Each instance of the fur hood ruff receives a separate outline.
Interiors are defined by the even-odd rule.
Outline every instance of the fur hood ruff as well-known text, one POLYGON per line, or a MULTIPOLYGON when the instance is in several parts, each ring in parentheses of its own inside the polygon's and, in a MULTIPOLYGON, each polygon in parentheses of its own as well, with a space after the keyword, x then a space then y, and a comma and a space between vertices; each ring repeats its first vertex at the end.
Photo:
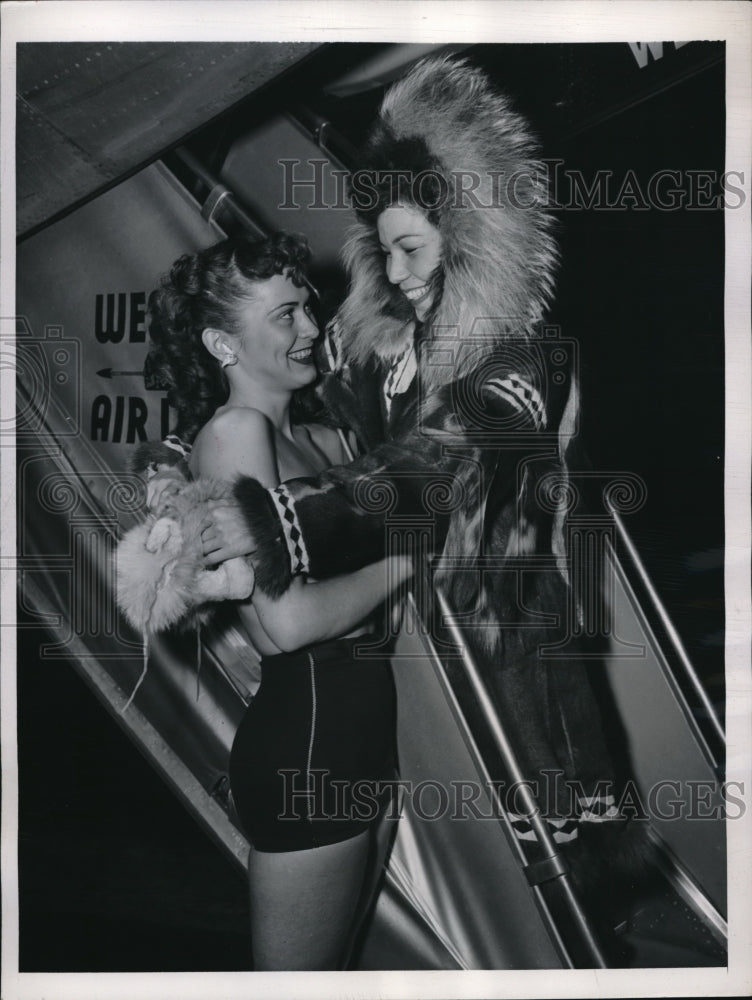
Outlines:
MULTIPOLYGON (((527 337, 542 318, 551 296, 557 253, 552 233, 554 222, 547 209, 545 175, 535 141, 525 120, 512 110, 508 99, 494 90, 485 74, 464 61, 436 58, 423 61, 388 90, 367 148, 370 170, 405 169, 406 149, 414 174, 423 169, 435 170, 446 180, 445 197, 441 199, 439 228, 443 239, 443 292, 437 309, 427 322, 433 338, 451 338, 454 364, 422 368, 423 386, 435 387, 475 369, 484 355, 499 346, 501 339, 527 337)), ((414 325, 407 317, 401 295, 388 281, 375 225, 360 219, 351 231, 343 253, 351 278, 351 288, 339 311, 338 322, 345 359, 362 365, 375 357, 389 361, 405 349, 414 325)))

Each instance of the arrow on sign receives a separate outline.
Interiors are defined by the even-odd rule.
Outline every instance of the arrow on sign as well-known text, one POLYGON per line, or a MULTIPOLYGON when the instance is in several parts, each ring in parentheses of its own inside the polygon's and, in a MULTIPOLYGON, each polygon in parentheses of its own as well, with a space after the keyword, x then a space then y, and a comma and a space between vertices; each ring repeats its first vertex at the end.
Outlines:
POLYGON ((99 377, 110 378, 117 376, 127 376, 142 375, 144 374, 142 370, 131 371, 119 370, 114 370, 111 368, 104 368, 96 372, 99 377))

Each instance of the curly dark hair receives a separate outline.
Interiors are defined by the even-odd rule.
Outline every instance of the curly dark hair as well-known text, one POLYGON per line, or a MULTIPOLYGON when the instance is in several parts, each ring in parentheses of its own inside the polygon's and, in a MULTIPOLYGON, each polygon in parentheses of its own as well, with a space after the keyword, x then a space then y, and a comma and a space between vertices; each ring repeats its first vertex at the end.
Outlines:
POLYGON ((213 327, 237 333, 236 306, 250 295, 249 285, 284 273, 300 288, 306 281, 310 255, 307 240, 303 235, 277 232, 264 239, 229 238, 196 253, 181 255, 150 296, 148 304, 151 347, 146 362, 145 370, 168 386, 168 401, 178 415, 174 432, 189 444, 219 406, 227 400, 229 387, 219 361, 209 353, 202 341, 203 330, 213 327))

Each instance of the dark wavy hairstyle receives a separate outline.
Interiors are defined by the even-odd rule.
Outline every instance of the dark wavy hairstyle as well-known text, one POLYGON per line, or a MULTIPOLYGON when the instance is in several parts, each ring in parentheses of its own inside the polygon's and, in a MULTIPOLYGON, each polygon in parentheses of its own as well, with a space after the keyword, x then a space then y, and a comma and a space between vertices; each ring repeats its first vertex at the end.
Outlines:
POLYGON ((230 238, 198 252, 181 256, 149 297, 149 329, 151 344, 145 367, 149 375, 167 385, 169 405, 177 412, 176 434, 188 444, 228 396, 228 382, 219 362, 204 346, 201 335, 206 328, 220 328, 231 334, 237 333, 237 306, 252 295, 251 285, 284 273, 300 288, 306 281, 311 251, 303 235, 277 232, 262 240, 230 238))

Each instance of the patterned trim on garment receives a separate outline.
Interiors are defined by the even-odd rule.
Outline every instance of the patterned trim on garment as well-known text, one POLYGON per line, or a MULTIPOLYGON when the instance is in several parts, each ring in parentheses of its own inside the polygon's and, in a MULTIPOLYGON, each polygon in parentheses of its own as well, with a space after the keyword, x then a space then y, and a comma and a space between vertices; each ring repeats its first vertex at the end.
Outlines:
MULTIPOLYGON (((559 493, 560 499, 552 524, 552 551, 556 558, 558 569, 563 579, 569 584, 570 580, 568 552, 566 540, 566 529, 568 510, 567 494, 568 494, 569 473, 566 460, 570 443, 575 433, 579 404, 579 393, 577 379, 572 377, 569 394, 558 432, 558 447, 561 466, 562 488, 559 493)), ((583 612, 580 602, 576 602, 579 626, 583 626, 583 612)))
POLYGON ((180 453, 184 458, 188 458, 192 451, 192 446, 183 441, 176 435, 168 435, 162 442, 165 446, 180 453))
POLYGON ((493 378, 486 382, 484 386, 492 389, 520 412, 527 411, 532 418, 537 430, 547 427, 547 421, 544 404, 539 392, 532 384, 518 374, 511 374, 503 378, 493 378))
POLYGON ((329 368, 330 373, 337 373, 340 369, 339 360, 341 356, 341 335, 339 326, 336 317, 326 326, 322 344, 329 368))
POLYGON ((287 488, 283 484, 269 491, 281 522, 290 558, 293 575, 309 572, 309 558, 298 519, 294 499, 287 488))
MULTIPOLYGON (((168 436, 161 441, 162 446, 167 448, 180 454, 183 459, 188 459, 192 450, 192 446, 181 440, 178 436, 173 434, 168 436)), ((156 475, 160 473, 160 466, 164 466, 166 463, 153 458, 149 463, 145 470, 147 481, 153 479, 156 475)))
POLYGON ((408 348, 394 360, 387 376, 384 386, 384 393, 387 416, 389 416, 394 395, 404 394, 409 388, 417 372, 417 366, 414 345, 410 344, 408 348))
MULTIPOLYGON (((554 843, 566 843, 578 838, 579 823, 603 823, 622 819, 613 795, 603 796, 588 796, 578 797, 579 816, 559 819, 543 817, 548 826, 554 843)), ((524 841, 537 841, 536 835, 528 816, 509 812, 508 816, 517 839, 524 841)))
MULTIPOLYGON (((555 819, 544 818, 550 829, 551 836, 555 843, 565 843, 570 842, 578 837, 578 818, 555 819)), ((537 841, 537 837, 528 817, 510 812, 508 817, 512 825, 513 831, 518 840, 527 841, 537 841)))
POLYGON ((581 810, 580 822, 602 823, 621 818, 613 795, 606 796, 597 796, 579 797, 578 802, 581 810))

